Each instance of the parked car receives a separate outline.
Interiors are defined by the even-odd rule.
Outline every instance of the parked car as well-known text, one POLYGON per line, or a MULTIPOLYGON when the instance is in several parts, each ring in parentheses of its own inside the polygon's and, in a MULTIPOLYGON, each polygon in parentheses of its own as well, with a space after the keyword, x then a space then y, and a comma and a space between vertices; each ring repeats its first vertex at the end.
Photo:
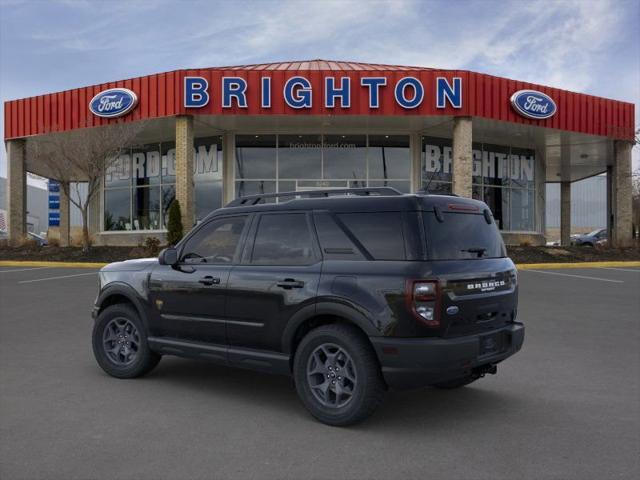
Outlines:
POLYGON ((389 187, 268 194, 240 198, 213 212, 177 245, 163 250, 158 258, 113 263, 100 270, 100 291, 94 306, 93 350, 98 364, 112 377, 135 378, 153 370, 163 354, 190 357, 240 367, 292 376, 303 404, 318 420, 331 425, 349 425, 367 418, 378 407, 386 390, 431 386, 448 389, 459 388, 497 371, 496 365, 520 350, 524 339, 524 325, 517 321, 517 275, 488 206, 479 201, 451 196, 401 194, 389 187))
MULTIPOLYGON (((35 240, 37 242, 38 246, 44 246, 48 245, 48 242, 46 238, 40 235, 38 235, 32 232, 27 232, 27 239, 31 240, 35 240)), ((0 240, 8 240, 9 236, 8 235, 8 231, 6 230, 0 230, 0 240)))
POLYGON ((597 245, 602 245, 607 239, 607 229, 598 229, 593 231, 586 234, 581 234, 571 235, 571 241, 573 245, 580 246, 588 246, 593 247, 597 245))

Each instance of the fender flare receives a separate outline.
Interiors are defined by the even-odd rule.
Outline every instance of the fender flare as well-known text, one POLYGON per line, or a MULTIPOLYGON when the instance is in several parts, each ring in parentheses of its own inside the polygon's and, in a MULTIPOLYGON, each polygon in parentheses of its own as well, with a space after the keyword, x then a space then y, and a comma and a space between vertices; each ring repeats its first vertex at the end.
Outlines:
POLYGON ((133 287, 125 283, 119 282, 113 282, 106 286, 100 293, 95 303, 97 309, 101 310, 104 303, 107 299, 115 295, 123 296, 132 304, 137 311, 147 331, 149 326, 146 310, 141 299, 133 287))
POLYGON ((364 332, 368 337, 375 336, 381 336, 380 331, 376 329, 372 321, 362 312, 353 306, 344 303, 340 303, 329 301, 323 301, 303 307, 290 318, 283 332, 282 339, 282 351, 287 354, 292 354, 292 345, 295 334, 299 327, 311 318, 323 315, 329 315, 339 317, 354 325, 364 332))

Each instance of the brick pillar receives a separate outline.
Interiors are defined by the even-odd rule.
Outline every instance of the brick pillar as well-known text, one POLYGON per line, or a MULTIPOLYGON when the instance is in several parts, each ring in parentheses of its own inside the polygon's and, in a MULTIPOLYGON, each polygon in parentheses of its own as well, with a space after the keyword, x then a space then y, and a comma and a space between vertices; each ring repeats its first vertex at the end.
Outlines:
POLYGON ((453 150, 452 154, 453 170, 453 193, 460 196, 472 198, 472 170, 473 166, 472 153, 472 121, 470 117, 455 117, 453 131, 453 150))
POLYGON ((194 224, 195 219, 194 196, 193 174, 194 160, 194 141, 193 116, 178 116, 176 119, 175 132, 176 154, 176 199, 179 201, 182 215, 182 222, 184 235, 190 231, 194 224))
POLYGON ((562 246, 570 246, 571 224, 571 181, 561 181, 560 200, 560 242, 562 246))
POLYGON ((27 231, 26 222, 26 217, 27 211, 26 206, 27 198, 25 156, 26 145, 24 140, 19 139, 6 141, 7 153, 7 217, 9 240, 10 244, 15 245, 19 244, 24 240, 27 231))
POLYGON ((611 186, 612 190, 611 194, 612 212, 613 219, 612 224, 612 229, 609 233, 612 245, 619 247, 629 246, 632 242, 632 158, 631 154, 632 148, 632 143, 623 141, 615 141, 615 162, 611 171, 612 173, 611 186))
POLYGON ((60 214, 59 237, 60 246, 65 247, 70 246, 70 205, 69 196, 65 192, 65 188, 68 193, 70 187, 67 181, 65 186, 61 181, 60 184, 60 214))

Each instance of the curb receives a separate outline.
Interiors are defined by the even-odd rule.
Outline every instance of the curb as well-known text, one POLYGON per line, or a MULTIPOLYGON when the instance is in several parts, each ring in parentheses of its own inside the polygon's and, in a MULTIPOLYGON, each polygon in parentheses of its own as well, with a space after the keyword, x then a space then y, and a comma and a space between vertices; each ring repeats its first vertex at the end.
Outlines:
POLYGON ((540 263, 520 264, 516 264, 517 270, 536 269, 562 269, 585 268, 619 267, 640 267, 640 261, 602 261, 600 262, 583 262, 561 263, 540 263))
POLYGON ((24 261, 0 260, 0 267, 4 266, 17 267, 46 267, 77 268, 101 268, 108 263, 89 262, 85 262, 41 261, 24 261))
MULTIPOLYGON (((585 268, 618 267, 640 267, 640 261, 604 261, 602 262, 583 262, 561 263, 542 263, 516 264, 517 269, 521 270, 532 269, 562 269, 585 268)), ((44 261, 24 261, 0 260, 0 267, 4 266, 19 267, 49 267, 72 268, 102 268, 109 263, 93 262, 66 262, 44 261)))

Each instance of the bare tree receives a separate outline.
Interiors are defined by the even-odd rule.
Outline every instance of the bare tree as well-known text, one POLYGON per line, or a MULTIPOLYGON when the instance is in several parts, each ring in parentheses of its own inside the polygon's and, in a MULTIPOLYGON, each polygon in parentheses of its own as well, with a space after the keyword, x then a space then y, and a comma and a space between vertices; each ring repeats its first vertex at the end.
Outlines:
POLYGON ((91 248, 88 227, 88 213, 91 202, 99 193, 102 179, 117 160, 118 156, 134 143, 143 126, 136 123, 114 124, 100 127, 88 128, 70 132, 50 134, 44 137, 35 137, 27 141, 27 157, 48 169, 50 177, 60 182, 64 193, 72 204, 80 210, 82 218, 82 243, 84 252, 91 248), (80 194, 78 182, 87 183, 87 194, 84 198, 80 194), (75 196, 71 191, 71 184, 75 185, 75 196))

